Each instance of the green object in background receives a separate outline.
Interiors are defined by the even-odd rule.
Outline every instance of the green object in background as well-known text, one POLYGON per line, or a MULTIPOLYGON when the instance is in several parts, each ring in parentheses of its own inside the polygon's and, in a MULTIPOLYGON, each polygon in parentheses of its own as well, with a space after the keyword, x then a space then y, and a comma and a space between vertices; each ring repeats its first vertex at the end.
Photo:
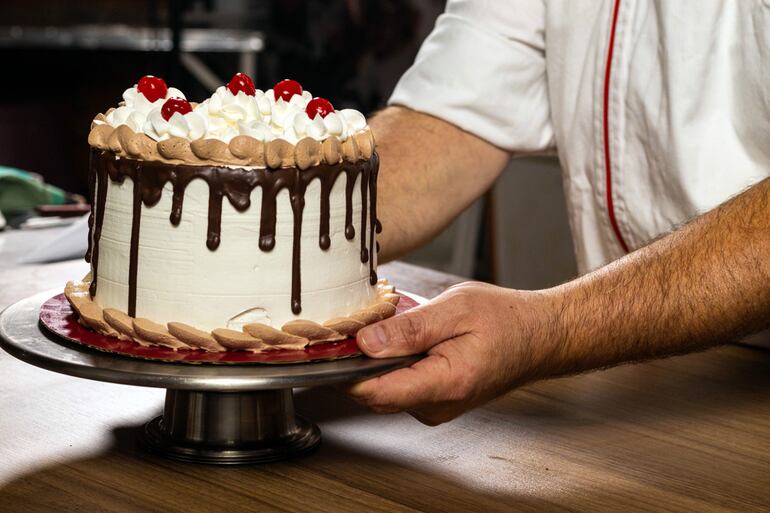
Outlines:
POLYGON ((60 188, 47 184, 38 175, 15 168, 0 166, 0 212, 7 214, 32 209, 39 205, 64 204, 67 200, 68 194, 60 188))

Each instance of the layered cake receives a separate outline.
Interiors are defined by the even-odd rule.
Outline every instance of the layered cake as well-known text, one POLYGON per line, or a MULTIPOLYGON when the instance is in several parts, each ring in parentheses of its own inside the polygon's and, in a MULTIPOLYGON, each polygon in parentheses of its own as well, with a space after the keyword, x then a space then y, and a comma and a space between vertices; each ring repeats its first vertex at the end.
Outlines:
POLYGON ((314 97, 293 80, 284 80, 265 92, 255 88, 249 76, 239 73, 202 103, 192 103, 158 77, 147 76, 124 92, 121 104, 94 118, 88 140, 91 149, 90 182, 92 201, 87 259, 92 271, 81 281, 68 283, 65 292, 81 323, 103 334, 143 344, 204 351, 292 349, 344 339, 366 325, 394 314, 399 295, 376 275, 378 221, 376 215, 378 158, 365 116, 353 109, 336 110, 328 100, 314 97))

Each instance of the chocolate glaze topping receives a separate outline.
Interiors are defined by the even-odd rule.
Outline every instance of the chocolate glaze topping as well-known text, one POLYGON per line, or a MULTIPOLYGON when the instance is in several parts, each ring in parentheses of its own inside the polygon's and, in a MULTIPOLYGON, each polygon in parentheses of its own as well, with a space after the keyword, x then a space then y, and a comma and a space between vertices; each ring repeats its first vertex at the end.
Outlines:
POLYGON ((361 262, 364 263, 368 261, 369 257, 369 253, 366 244, 366 237, 367 207, 367 195, 366 193, 368 185, 365 180, 361 180, 361 199, 362 203, 361 214, 361 224, 360 243, 361 247, 360 254, 361 262))
POLYGON ((376 185, 379 160, 375 152, 368 161, 344 162, 333 165, 323 164, 304 170, 295 167, 276 169, 255 168, 251 169, 210 166, 172 165, 159 162, 117 158, 111 152, 93 148, 91 154, 90 179, 92 199, 96 195, 94 208, 89 219, 89 249, 85 257, 92 265, 91 297, 95 296, 97 285, 99 244, 104 216, 108 177, 112 182, 122 183, 127 176, 132 179, 134 197, 129 266, 129 316, 135 316, 141 205, 152 207, 160 200, 164 185, 171 182, 173 192, 170 223, 176 227, 182 219, 185 188, 193 179, 200 178, 207 182, 209 189, 208 222, 206 246, 214 252, 221 242, 221 225, 222 201, 225 196, 237 211, 244 212, 250 207, 250 195, 254 188, 261 187, 263 192, 258 247, 263 251, 270 251, 275 247, 276 199, 281 189, 288 188, 293 215, 292 282, 291 307, 295 314, 301 313, 301 232, 306 188, 312 180, 319 179, 321 183, 321 197, 319 231, 319 247, 325 251, 332 245, 329 234, 330 198, 332 187, 341 173, 346 175, 345 237, 350 241, 356 234, 352 222, 352 196, 356 179, 361 174, 361 263, 369 262, 371 284, 378 282, 373 257, 375 232, 379 233, 382 229, 376 216, 376 185), (369 242, 367 246, 367 221, 369 225, 369 242))
POLYGON ((129 258, 129 282, 128 315, 132 317, 136 317, 136 291, 137 281, 138 251, 141 214, 142 212, 141 179, 133 181, 133 200, 132 223, 129 258))
MULTIPOLYGON (((89 263, 91 262, 92 250, 92 246, 93 242, 92 239, 94 220, 94 209, 93 205, 95 199, 97 175, 95 172, 91 171, 88 176, 89 192, 92 203, 92 207, 89 212, 88 223, 89 232, 88 241, 88 245, 86 253, 84 257, 85 261, 89 263)), ((92 162, 89 169, 93 170, 93 164, 92 162)), ((93 151, 91 154, 91 158, 93 158, 93 151)))
MULTIPOLYGON (((95 295, 97 286, 99 253, 99 241, 101 236, 104 213, 104 204, 106 200, 107 190, 107 175, 104 173, 95 173, 95 179, 93 181, 96 186, 96 196, 95 203, 92 198, 92 204, 96 205, 96 213, 93 208, 90 216, 89 239, 91 242, 88 252, 88 261, 90 261, 92 270, 92 278, 89 290, 91 297, 95 295)), ((95 160, 92 153, 91 167, 93 170, 95 160)))
POLYGON ((352 240, 355 236, 355 229, 352 220, 352 197, 354 192, 355 180, 351 178, 351 173, 348 173, 348 178, 346 184, 346 205, 345 228, 345 236, 347 240, 352 240))

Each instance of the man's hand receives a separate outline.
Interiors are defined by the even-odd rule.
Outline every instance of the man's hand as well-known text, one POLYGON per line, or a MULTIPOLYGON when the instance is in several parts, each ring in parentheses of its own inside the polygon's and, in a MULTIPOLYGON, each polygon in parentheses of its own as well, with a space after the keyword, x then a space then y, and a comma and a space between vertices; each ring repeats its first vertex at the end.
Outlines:
POLYGON ((434 425, 451 420, 465 411, 483 403, 530 379, 534 368, 548 355, 548 346, 540 341, 548 336, 542 330, 536 333, 534 328, 554 325, 547 317, 550 313, 545 296, 538 293, 512 290, 481 283, 468 282, 452 287, 429 303, 360 330, 357 338, 360 348, 369 356, 378 358, 427 353, 426 357, 412 366, 351 386, 348 393, 381 414, 406 411, 425 424, 434 425))
POLYGON ((366 354, 375 358, 427 352, 428 356, 412 366, 353 386, 350 393, 379 412, 409 411, 428 425, 446 421, 520 384, 540 378, 560 376, 613 365, 693 351, 727 342, 770 326, 770 179, 766 179, 723 205, 692 221, 681 229, 605 267, 576 280, 546 291, 524 292, 471 283, 454 287, 428 304, 360 330, 357 342, 366 354))

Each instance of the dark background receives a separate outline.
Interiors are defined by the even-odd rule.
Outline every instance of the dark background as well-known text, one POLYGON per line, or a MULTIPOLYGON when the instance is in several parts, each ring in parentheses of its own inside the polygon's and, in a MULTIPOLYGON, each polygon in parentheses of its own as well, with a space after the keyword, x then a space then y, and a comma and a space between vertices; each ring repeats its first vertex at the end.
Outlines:
MULTIPOLYGON (((195 29, 199 28, 258 31, 264 35, 265 49, 257 55, 255 83, 264 90, 283 78, 295 78, 314 94, 328 98, 337 108, 354 107, 368 114, 383 106, 399 77, 412 62, 420 45, 446 4, 443 0, 0 0, 0 59, 4 66, 0 88, 0 163, 43 174, 48 181, 72 192, 85 194, 88 151, 87 136, 93 115, 119 103, 122 93, 146 73, 161 76, 196 101, 211 95, 171 52, 77 50, 7 43, 14 27, 59 28, 88 25, 195 29)), ((515 159, 491 191, 431 243, 408 257, 410 261, 437 269, 518 288, 536 288, 553 285, 576 274, 565 210, 558 162, 515 159), (538 220, 521 223, 517 219, 538 220)), ((195 54, 225 82, 240 68, 238 54, 195 54)))
MULTIPOLYGON (((411 63, 421 42, 445 3, 441 0, 112 0, 96 2, 3 0, 0 10, 0 26, 64 28, 87 24, 140 26, 145 27, 220 28, 261 31, 267 45, 257 58, 256 86, 265 90, 282 78, 295 78, 315 95, 326 97, 338 108, 354 107, 368 114, 384 105, 399 76, 411 63)), ((190 100, 203 100, 211 93, 181 66, 174 52, 114 51, 64 48, 24 43, 0 46, 0 57, 5 73, 0 85, 0 165, 14 166, 43 175, 47 181, 74 193, 86 193, 87 139, 91 118, 120 102, 122 92, 145 74, 158 75, 185 92, 190 100)), ((224 81, 239 70, 238 54, 197 54, 224 81)))

